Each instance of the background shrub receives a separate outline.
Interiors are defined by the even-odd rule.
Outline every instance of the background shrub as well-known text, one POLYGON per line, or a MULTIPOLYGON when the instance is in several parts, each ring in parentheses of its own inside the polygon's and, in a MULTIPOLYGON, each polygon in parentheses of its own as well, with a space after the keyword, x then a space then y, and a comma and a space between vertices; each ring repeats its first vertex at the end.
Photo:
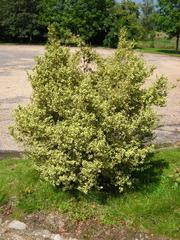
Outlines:
POLYGON ((59 42, 51 37, 50 42, 47 46, 44 56, 38 58, 33 72, 29 77, 34 92, 29 106, 18 108, 15 113, 16 124, 11 128, 12 135, 19 141, 23 142, 28 154, 33 160, 42 178, 56 186, 61 186, 65 189, 75 189, 87 193, 93 188, 102 189, 109 184, 118 188, 120 192, 132 185, 138 173, 146 169, 149 165, 148 154, 152 152, 152 146, 146 143, 152 138, 152 132, 156 126, 157 118, 153 110, 154 105, 162 106, 165 102, 166 90, 166 80, 161 76, 154 84, 146 90, 143 86, 146 80, 152 73, 153 69, 148 69, 143 61, 132 49, 132 44, 126 41, 124 32, 120 32, 121 40, 114 55, 105 59, 100 56, 89 47, 82 46, 73 54, 69 48, 61 46, 59 42))

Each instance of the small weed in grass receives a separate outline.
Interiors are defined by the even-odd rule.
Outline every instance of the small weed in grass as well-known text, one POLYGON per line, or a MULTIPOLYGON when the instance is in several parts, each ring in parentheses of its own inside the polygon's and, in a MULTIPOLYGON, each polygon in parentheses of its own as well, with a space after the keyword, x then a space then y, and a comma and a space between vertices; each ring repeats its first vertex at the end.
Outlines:
POLYGON ((105 224, 122 224, 122 222, 130 226, 135 226, 142 230, 147 229, 157 234, 160 234, 176 238, 180 238, 180 187, 175 187, 173 179, 170 177, 173 173, 175 169, 180 167, 180 149, 159 150, 153 157, 153 164, 151 169, 140 177, 140 181, 137 188, 130 192, 125 194, 116 194, 111 192, 95 193, 91 193, 86 196, 77 192, 63 192, 62 190, 54 188, 45 182, 41 181, 31 162, 27 160, 10 158, 4 160, 0 160, 0 207, 7 203, 14 205, 13 216, 21 216, 22 212, 26 213, 30 213, 43 210, 52 210, 57 209, 62 213, 69 215, 74 220, 83 220, 94 217, 98 218, 105 224))

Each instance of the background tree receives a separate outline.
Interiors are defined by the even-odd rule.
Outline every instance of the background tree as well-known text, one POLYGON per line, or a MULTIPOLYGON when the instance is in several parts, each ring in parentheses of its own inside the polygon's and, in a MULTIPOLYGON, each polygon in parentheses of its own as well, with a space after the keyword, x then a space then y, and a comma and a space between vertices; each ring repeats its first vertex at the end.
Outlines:
POLYGON ((45 19, 50 23, 56 23, 57 28, 61 37, 66 37, 67 30, 68 31, 75 35, 80 35, 83 40, 89 42, 97 44, 101 44, 104 39, 106 33, 105 28, 105 24, 104 26, 105 19, 109 17, 111 10, 115 3, 114 0, 93 0, 89 1, 85 0, 78 0, 74 1, 70 0, 59 0, 61 1, 52 0, 50 1, 44 0, 43 5, 44 10, 42 14, 41 19, 45 19), (51 9, 50 11, 46 9, 51 9))
POLYGON ((159 29, 164 31, 169 34, 170 37, 176 37, 176 52, 178 52, 179 48, 180 29, 180 0, 159 0, 158 3, 158 11, 156 17, 156 21, 159 29))
POLYGON ((120 3, 117 3, 114 7, 109 18, 107 18, 105 22, 106 24, 106 30, 107 34, 104 41, 104 45, 111 47, 115 47, 117 46, 120 29, 124 28, 124 26, 127 30, 128 38, 130 39, 134 39, 136 40, 141 38, 142 36, 143 28, 141 24, 140 23, 139 17, 140 15, 138 6, 134 1, 128 0, 124 0, 120 3))
POLYGON ((58 10, 59 10, 62 8, 59 6, 63 5, 65 0, 41 0, 41 10, 39 14, 39 20, 43 26, 47 27, 46 28, 51 24, 57 21, 58 10))
POLYGON ((20 40, 20 39, 32 41, 34 38, 39 37, 42 33, 42 28, 39 23, 38 18, 39 13, 40 9, 40 0, 8 0, 9 1, 4 0, 0 0, 0 26, 2 30, 1 34, 1 38, 10 39, 20 40))
POLYGON ((143 0, 141 6, 140 4, 141 8, 141 19, 143 27, 144 27, 145 33, 144 37, 147 38, 152 38, 154 30, 154 26, 153 15, 155 11, 155 9, 154 0, 143 0))

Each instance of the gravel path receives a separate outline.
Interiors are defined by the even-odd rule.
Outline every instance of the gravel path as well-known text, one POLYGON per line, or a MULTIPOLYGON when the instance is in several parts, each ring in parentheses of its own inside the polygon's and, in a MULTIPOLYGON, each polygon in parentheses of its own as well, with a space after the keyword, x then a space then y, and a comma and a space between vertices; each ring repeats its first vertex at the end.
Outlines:
POLYGON ((0 151, 18 151, 22 149, 18 144, 14 142, 13 138, 9 135, 8 130, 9 125, 11 125, 12 121, 12 110, 16 108, 20 104, 27 104, 31 95, 31 87, 27 79, 27 72, 32 68, 34 64, 34 59, 33 61, 34 56, 41 55, 44 51, 44 47, 40 46, 27 46, 21 45, 23 46, 0 45, 0 151))
MULTIPOLYGON (((33 57, 43 54, 44 50, 43 46, 12 45, 11 45, 0 45, 0 151, 19 151, 23 148, 14 142, 14 141, 8 133, 8 127, 12 122, 12 110, 16 108, 20 104, 22 105, 27 104, 31 95, 31 87, 27 79, 27 72, 31 70, 34 64, 33 57)), ((168 98, 167 106, 163 108, 158 108, 157 111, 161 116, 161 127, 156 131, 157 135, 156 141, 161 144, 180 144, 180 79, 180 58, 176 57, 171 57, 163 55, 148 54, 144 54, 144 57, 148 64, 152 64, 157 66, 154 77, 157 74, 163 74, 169 78, 169 86, 176 86, 176 88, 171 89, 168 98)), ((113 53, 112 49, 97 48, 97 50, 102 56, 107 56, 113 53)))

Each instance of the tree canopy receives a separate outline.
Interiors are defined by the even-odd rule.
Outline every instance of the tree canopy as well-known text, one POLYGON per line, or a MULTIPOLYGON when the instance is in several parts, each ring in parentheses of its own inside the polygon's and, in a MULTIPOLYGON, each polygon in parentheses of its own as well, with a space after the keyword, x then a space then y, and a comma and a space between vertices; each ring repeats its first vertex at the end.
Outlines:
MULTIPOLYGON (((52 1, 56 4, 53 7, 53 11, 50 11, 51 15, 47 16, 47 20, 48 18, 50 23, 55 22, 58 24, 58 28, 62 37, 64 33, 68 30, 75 35, 80 35, 84 41, 88 41, 94 43, 102 43, 103 40, 106 33, 105 28, 105 19, 109 17, 111 10, 115 3, 114 0, 90 0, 92 1, 80 0, 75 1, 69 0, 63 0, 59 1, 52 1)), ((47 6, 51 5, 53 3, 46 0, 44 5, 45 7, 44 13, 46 13, 47 6)))
POLYGON ((127 31, 128 37, 128 38, 133 39, 140 39, 142 35, 142 30, 143 30, 139 20, 140 11, 139 13, 138 5, 134 2, 130 0, 123 0, 120 4, 116 4, 112 10, 111 14, 110 14, 109 18, 106 19, 107 34, 105 38, 104 43, 106 46, 116 47, 118 42, 119 33, 120 29, 124 28, 125 27, 127 31))
POLYGON ((142 14, 141 15, 141 19, 144 30, 146 34, 145 35, 148 39, 149 35, 151 37, 153 33, 154 29, 154 24, 155 26, 153 19, 153 15, 155 11, 155 9, 154 0, 143 0, 141 6, 141 10, 142 14))
POLYGON ((176 50, 177 52, 179 47, 180 25, 180 0, 160 0, 157 2, 153 0, 142 0, 142 4, 137 4, 135 0, 124 0, 120 1, 112 0, 92 0, 90 1, 84 0, 5 0, 0 0, 0 40, 20 42, 27 42, 47 40, 47 30, 49 25, 53 24, 55 27, 61 42, 66 45, 73 45, 72 36, 80 36, 82 40, 89 44, 98 45, 102 45, 110 47, 117 47, 119 33, 122 28, 126 28, 128 37, 129 39, 142 40, 152 40, 155 36, 155 31, 162 31, 168 33, 170 37, 176 37, 176 50), (156 2, 158 6, 154 6, 156 2))
POLYGON ((38 18, 39 18, 40 4, 40 0, 8 0, 9 1, 4 0, 0 0, 0 20, 1 34, 1 38, 9 39, 22 40, 20 39, 32 41, 34 37, 40 36, 42 33, 42 27, 40 26, 38 18))
POLYGON ((70 39, 70 35, 78 35, 85 41, 92 44, 111 46, 116 47, 118 40, 118 35, 121 28, 126 27, 127 29, 129 38, 137 39, 140 35, 141 29, 139 18, 139 14, 138 5, 134 2, 130 0, 124 0, 118 4, 115 0, 93 0, 89 1, 83 0, 13 0, 8 1, 4 0, 0 0, 1 7, 0 12, 0 24, 1 30, 0 37, 9 40, 21 41, 27 40, 31 41, 47 33, 47 29, 50 24, 54 24, 61 39, 63 39, 65 44, 71 44, 70 39))

